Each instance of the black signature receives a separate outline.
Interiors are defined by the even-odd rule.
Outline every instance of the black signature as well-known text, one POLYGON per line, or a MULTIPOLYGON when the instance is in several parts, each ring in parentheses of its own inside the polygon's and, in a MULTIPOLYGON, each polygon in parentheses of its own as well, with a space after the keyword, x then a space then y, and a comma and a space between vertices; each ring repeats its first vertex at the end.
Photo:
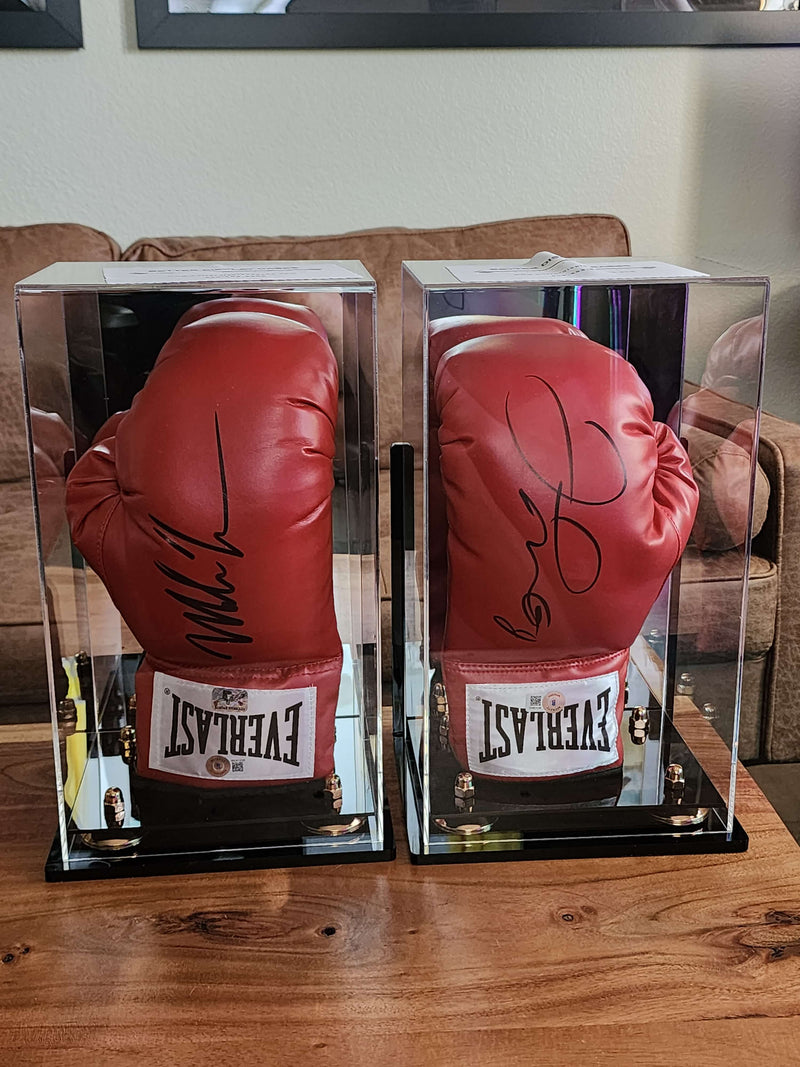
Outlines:
MULTIPOLYGON (((563 513, 565 505, 605 506, 620 498, 627 487, 627 474, 621 454, 608 431, 597 422, 586 420, 585 425, 593 427, 610 447, 619 464, 622 481, 621 487, 611 496, 597 500, 583 499, 575 495, 575 459, 572 436, 566 413, 558 395, 549 383, 537 375, 529 375, 528 378, 541 382, 554 400, 560 417, 566 461, 566 477, 553 484, 539 472, 525 453, 511 418, 509 408, 510 392, 505 399, 505 417, 514 445, 525 464, 536 478, 553 493, 552 532, 552 543, 558 575, 565 589, 570 593, 579 595, 588 592, 598 581, 602 567, 602 551, 598 540, 586 526, 563 513), (589 579, 581 585, 570 580, 568 562, 562 556, 563 529, 569 526, 583 542, 583 549, 570 546, 570 557, 578 557, 585 575, 587 558, 589 579)), ((546 599, 535 590, 540 576, 540 564, 536 551, 547 545, 550 538, 547 521, 530 495, 521 487, 518 491, 523 506, 536 523, 536 531, 524 544, 534 566, 533 576, 521 600, 521 609, 531 628, 516 627, 503 616, 495 615, 494 620, 504 631, 521 640, 532 642, 537 640, 541 628, 550 626, 552 619, 551 608, 546 599)))
MULTIPOLYGON (((189 609, 183 613, 185 619, 207 632, 185 634, 186 640, 196 648, 218 658, 231 659, 231 655, 216 649, 213 645, 252 643, 253 637, 228 629, 244 626, 243 620, 237 617, 238 609, 234 584, 227 579, 227 568, 218 558, 215 562, 217 569, 213 584, 206 584, 159 561, 154 561, 159 571, 177 585, 196 591, 197 595, 165 588, 165 593, 189 609), (202 599, 203 594, 210 599, 202 599)), ((191 561, 198 557, 187 545, 205 552, 239 558, 244 558, 244 552, 226 539, 229 523, 228 493, 218 419, 215 412, 215 426, 222 505, 222 529, 214 533, 211 541, 203 541, 168 525, 150 513, 149 517, 155 525, 154 532, 172 548, 191 561)))

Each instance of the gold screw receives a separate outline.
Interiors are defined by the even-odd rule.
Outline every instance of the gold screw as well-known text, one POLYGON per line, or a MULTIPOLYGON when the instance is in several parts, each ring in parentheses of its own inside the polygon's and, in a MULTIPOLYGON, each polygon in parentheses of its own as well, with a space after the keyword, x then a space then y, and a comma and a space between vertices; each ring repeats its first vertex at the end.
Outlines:
POLYGON ((680 675, 677 687, 677 695, 693 696, 695 689, 695 680, 693 675, 687 672, 685 672, 680 675))
POLYGON ((333 810, 338 813, 341 809, 343 801, 343 792, 341 779, 338 774, 332 773, 326 777, 325 781, 324 792, 328 796, 333 810))
POLYGON ((129 725, 124 727, 120 731, 120 740, 122 749, 121 756, 125 764, 129 766, 135 762, 136 754, 136 729, 129 725))
POLYGON ((121 789, 117 787, 109 787, 105 792, 103 805, 106 824, 109 829, 121 828, 125 820, 125 810, 124 797, 121 789))
POLYGON ((672 784, 685 783, 684 774, 682 765, 676 763, 672 763, 667 768, 665 776, 666 781, 672 784))

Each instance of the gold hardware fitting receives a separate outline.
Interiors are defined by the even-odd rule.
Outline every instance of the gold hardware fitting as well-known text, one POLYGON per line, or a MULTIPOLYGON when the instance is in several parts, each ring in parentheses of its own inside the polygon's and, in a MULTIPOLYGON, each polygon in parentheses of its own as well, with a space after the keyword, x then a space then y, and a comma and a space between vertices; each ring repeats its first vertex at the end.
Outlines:
POLYGON ((449 731, 450 727, 449 716, 449 707, 445 687, 442 682, 435 682, 432 689, 432 697, 433 709, 438 718, 438 734, 440 747, 444 750, 449 749, 449 731))
POLYGON ((342 781, 339 775, 334 772, 326 776, 323 791, 333 811, 318 821, 303 821, 303 825, 310 833, 321 836, 337 837, 361 832, 367 821, 366 815, 342 815, 343 793, 342 781), (338 816, 343 821, 337 822, 331 821, 338 816))
POLYGON ((125 726, 120 730, 121 758, 126 765, 130 766, 135 762, 136 756, 136 731, 134 726, 125 726))
POLYGON ((664 782, 665 794, 665 800, 672 803, 681 804, 685 788, 685 781, 683 767, 677 763, 671 763, 666 769, 664 782))
POLYGON ((672 813, 667 815, 654 812, 653 817, 657 822, 665 824, 681 829, 690 829, 695 833, 694 828, 701 826, 707 820, 709 813, 709 807, 690 807, 684 808, 680 814, 672 813))
POLYGON ((682 765, 677 763, 673 763, 667 766, 665 774, 665 780, 673 785, 685 782, 684 774, 682 765))
POLYGON ((125 819, 125 808, 124 797, 122 791, 119 787, 110 787, 105 791, 103 803, 103 809, 105 822, 108 829, 119 829, 124 825, 125 819))
POLYGON ((59 702, 56 715, 59 733, 66 736, 69 736, 75 733, 77 728, 77 709, 74 700, 68 697, 59 702))
POLYGON ((59 719, 67 719, 76 717, 77 713, 77 709, 74 700, 68 697, 59 702, 57 711, 59 719))
POLYGON ((303 822, 304 827, 311 833, 320 836, 337 837, 360 832, 366 824, 366 818, 362 816, 355 816, 346 823, 316 825, 309 823, 303 822))
POLYGON ((91 849, 103 852, 119 852, 134 848, 142 842, 142 835, 130 830, 126 831, 127 836, 112 836, 113 831, 119 829, 115 827, 110 831, 89 831, 80 835, 81 841, 91 849))
POLYGON ((636 745, 642 745, 646 743, 650 728, 649 713, 643 706, 638 706, 632 709, 629 719, 629 732, 632 742, 636 745))
POLYGON ((474 782, 472 774, 468 772, 461 772, 456 776, 455 785, 456 795, 464 797, 468 795, 474 795, 474 782))
POLYGON ((471 822, 467 822, 449 821, 445 818, 435 818, 433 821, 437 828, 447 833, 467 837, 485 834, 492 830, 494 823, 486 818, 476 818, 471 822))
POLYGON ((135 692, 128 699, 127 704, 128 712, 135 713, 137 706, 137 698, 135 692))
POLYGON ((685 672, 680 675, 676 689, 678 695, 687 696, 693 696, 695 691, 695 680, 693 675, 687 672, 685 672))
POLYGON ((324 792, 330 803, 333 810, 338 813, 341 811, 343 799, 343 792, 341 779, 338 774, 332 773, 325 778, 324 792))
POLYGON ((454 800, 456 810, 470 812, 473 810, 475 801, 475 790, 473 777, 471 773, 467 772, 460 772, 456 777, 454 787, 454 800))
POLYGON ((658 822, 693 832, 707 820, 710 810, 706 807, 697 807, 683 804, 685 785, 684 771, 682 765, 677 763, 672 763, 666 768, 664 782, 664 801, 666 805, 681 806, 680 812, 671 811, 653 812, 653 818, 658 822))

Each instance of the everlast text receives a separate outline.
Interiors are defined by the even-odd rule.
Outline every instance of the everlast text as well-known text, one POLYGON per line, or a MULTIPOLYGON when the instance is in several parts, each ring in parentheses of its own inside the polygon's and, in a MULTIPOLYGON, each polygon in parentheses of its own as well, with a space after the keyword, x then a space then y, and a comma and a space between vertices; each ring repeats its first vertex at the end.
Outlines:
POLYGON ((178 694, 172 692, 172 717, 169 743, 164 750, 164 759, 194 754, 251 757, 298 767, 298 744, 302 725, 304 705, 302 701, 268 713, 244 714, 208 710, 180 698, 178 694))
POLYGON ((508 705, 481 698, 483 722, 483 740, 478 756, 481 765, 513 755, 518 755, 557 750, 609 753, 612 743, 609 734, 609 718, 615 711, 611 698, 611 688, 606 688, 593 698, 565 705, 560 711, 549 712, 508 705))

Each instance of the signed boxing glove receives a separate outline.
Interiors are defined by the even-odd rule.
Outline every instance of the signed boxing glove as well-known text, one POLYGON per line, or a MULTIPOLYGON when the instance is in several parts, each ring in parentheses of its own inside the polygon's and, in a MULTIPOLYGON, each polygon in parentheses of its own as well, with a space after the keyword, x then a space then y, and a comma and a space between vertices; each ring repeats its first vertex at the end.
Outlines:
MULTIPOLYGON (((440 359, 447 350, 465 341, 478 337, 504 333, 567 334, 577 336, 584 336, 577 327, 554 318, 477 315, 458 315, 431 320, 428 331, 428 380, 433 383, 440 359)), ((429 528, 430 622, 430 647, 436 650, 441 649, 446 601, 446 523, 445 498, 441 482, 438 433, 439 425, 435 405, 432 405, 429 414, 429 448, 428 481, 429 496, 428 521, 429 528)))
POLYGON ((337 362, 313 314, 265 314, 263 301, 221 300, 194 307, 176 327, 129 412, 112 419, 72 470, 67 483, 67 511, 74 541, 101 579, 146 654, 136 676, 137 770, 141 776, 202 788, 280 784, 321 777, 333 769, 334 722, 342 659, 333 601, 331 492, 338 390, 337 362))
POLYGON ((697 505, 697 492, 686 453, 668 426, 654 422, 651 398, 632 366, 617 354, 579 335, 528 333, 480 337, 449 348, 439 360, 433 383, 447 521, 447 611, 442 664, 450 717, 450 739, 458 760, 474 774, 499 779, 552 779, 616 767, 622 762, 621 723, 629 648, 689 537, 697 505))

